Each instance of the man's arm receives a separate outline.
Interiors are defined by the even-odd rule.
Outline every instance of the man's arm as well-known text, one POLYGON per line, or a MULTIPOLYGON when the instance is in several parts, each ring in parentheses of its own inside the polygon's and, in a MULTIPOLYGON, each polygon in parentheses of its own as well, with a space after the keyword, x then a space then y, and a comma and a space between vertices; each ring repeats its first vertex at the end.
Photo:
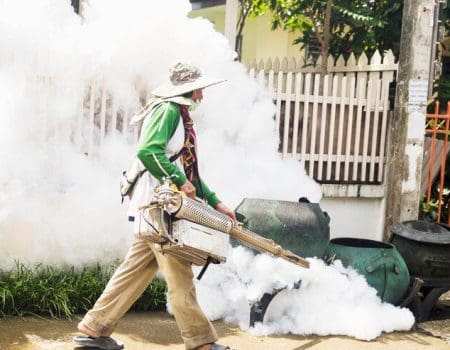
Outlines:
POLYGON ((219 202, 221 202, 217 197, 215 193, 216 192, 211 191, 208 186, 207 186, 203 180, 200 180, 201 184, 201 188, 200 190, 200 185, 198 180, 197 179, 193 181, 193 185, 195 186, 196 192, 196 193, 199 197, 203 191, 203 196, 204 198, 211 207, 215 208, 219 202))
MULTIPOLYGON (((167 144, 177 129, 180 118, 179 108, 175 103, 166 102, 158 106, 151 117, 149 122, 143 131, 142 139, 138 147, 137 156, 142 162, 148 171, 161 182, 164 176, 171 176, 174 183, 182 190, 193 197, 201 192, 197 180, 192 184, 188 181, 185 175, 175 164, 171 163, 166 154, 166 148, 167 144)), ((231 217, 235 220, 235 216, 233 211, 225 206, 207 186, 203 181, 202 186, 204 196, 208 203, 210 205, 217 210, 231 217)))
POLYGON ((178 186, 183 185, 186 181, 186 176, 175 164, 171 163, 166 154, 166 147, 170 139, 177 129, 180 118, 179 108, 176 104, 169 102, 164 102, 156 108, 148 123, 145 127, 141 141, 138 147, 137 156, 142 162, 148 171, 161 182, 164 177, 171 177, 173 182, 178 186))
MULTIPOLYGON (((236 222, 236 217, 234 211, 229 208, 216 196, 214 192, 210 190, 206 184, 201 180, 200 180, 202 185, 202 189, 204 197, 209 205, 218 211, 230 217, 231 218, 236 222)), ((199 185, 199 182, 195 180, 194 183, 193 183, 196 189, 196 193, 199 195, 201 193, 199 185)))

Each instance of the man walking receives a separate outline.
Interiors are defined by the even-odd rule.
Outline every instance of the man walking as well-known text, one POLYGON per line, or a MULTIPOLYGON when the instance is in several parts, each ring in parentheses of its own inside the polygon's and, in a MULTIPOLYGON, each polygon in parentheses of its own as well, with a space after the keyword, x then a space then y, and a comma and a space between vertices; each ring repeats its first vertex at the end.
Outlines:
MULTIPOLYGON (((166 177, 170 177, 174 184, 189 197, 194 198, 198 196, 206 200, 210 206, 234 219, 234 212, 223 204, 202 180, 199 175, 196 148, 196 136, 189 110, 203 99, 202 89, 223 82, 202 76, 198 68, 184 63, 179 63, 170 69, 170 81, 156 89, 152 92, 156 99, 133 118, 135 123, 143 121, 136 162, 146 170, 142 176, 138 176, 130 206, 129 215, 132 221, 138 214, 138 207, 149 204, 154 188, 166 177)), ((124 345, 119 345, 110 337, 120 319, 144 291, 153 278, 159 268, 164 274, 168 289, 168 297, 186 349, 210 350, 224 350, 228 348, 215 343, 218 338, 212 325, 202 312, 197 301, 192 269, 190 263, 170 255, 160 253, 146 237, 146 231, 135 223, 135 238, 124 260, 112 277, 101 296, 79 324, 77 329, 85 335, 73 338, 78 344, 103 349, 122 349, 124 345)))

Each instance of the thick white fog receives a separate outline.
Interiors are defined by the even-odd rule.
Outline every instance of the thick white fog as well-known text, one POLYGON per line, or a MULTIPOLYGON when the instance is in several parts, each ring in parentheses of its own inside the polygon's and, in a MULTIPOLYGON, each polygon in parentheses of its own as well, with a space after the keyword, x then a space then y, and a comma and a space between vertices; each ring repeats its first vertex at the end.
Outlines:
MULTIPOLYGON (((134 145, 118 132, 109 133, 101 149, 86 156, 79 139, 73 137, 72 131, 90 80, 99 80, 127 115, 139 109, 139 94, 142 89, 151 89, 166 80, 169 66, 180 60, 198 65, 205 74, 226 78, 229 82, 205 90, 204 102, 194 117, 198 128, 200 167, 202 176, 224 202, 233 208, 244 197, 269 198, 295 201, 304 196, 317 203, 321 197, 319 185, 306 176, 302 165, 294 160, 281 160, 277 152, 278 141, 273 119, 274 107, 267 90, 247 75, 245 67, 236 62, 226 40, 207 20, 186 18, 191 6, 187 0, 150 1, 146 0, 90 0, 82 19, 74 13, 68 0, 0 0, 0 267, 9 268, 14 262, 82 265, 99 261, 106 264, 124 255, 132 238, 131 229, 126 217, 126 203, 121 206, 118 185, 122 171, 134 157, 134 145)), ((311 270, 305 270, 262 256, 256 258, 240 247, 232 251, 230 261, 216 274, 208 270, 204 285, 199 285, 200 300, 212 319, 223 317, 239 323, 245 330, 249 299, 257 299, 263 292, 302 277, 302 289, 282 295, 271 314, 270 323, 255 330, 260 333, 343 334, 369 339, 383 330, 408 329, 413 323, 411 314, 380 302, 361 278, 342 269, 324 266, 318 261, 313 261, 311 270), (219 297, 212 306, 205 290, 219 297)))
POLYGON ((414 317, 408 309, 395 307, 388 303, 383 303, 376 294, 376 290, 369 286, 363 277, 350 268, 344 268, 339 260, 328 267, 322 260, 315 258, 310 259, 310 269, 304 269, 280 259, 275 259, 263 254, 256 255, 245 247, 231 249, 226 265, 211 265, 196 286, 200 305, 210 319, 223 319, 237 324, 243 329, 258 335, 294 333, 304 335, 347 335, 364 340, 372 340, 383 332, 391 332, 395 330, 409 330, 414 323, 414 317), (261 295, 286 288, 278 294, 269 305, 263 323, 256 323, 254 328, 249 329, 250 307, 261 295), (301 281, 300 288, 293 288, 297 281, 301 281))
POLYGON ((223 36, 214 31, 211 23, 203 19, 188 19, 189 1, 174 0, 157 2, 135 0, 127 2, 99 0, 89 2, 82 19, 74 13, 68 1, 0 1, 0 91, 2 95, 0 102, 0 157, 2 161, 0 209, 0 267, 8 264, 14 259, 27 262, 63 263, 78 264, 99 260, 106 262, 123 256, 131 239, 126 218, 126 203, 121 207, 118 187, 121 171, 127 167, 134 155, 134 147, 121 135, 110 133, 100 153, 87 157, 80 152, 80 147, 69 140, 69 132, 75 123, 88 82, 93 79, 101 80, 123 110, 130 114, 139 109, 139 94, 142 89, 152 89, 167 79, 169 66, 180 60, 196 64, 207 74, 228 79, 227 83, 205 90, 205 101, 194 117, 198 126, 201 175, 223 201, 233 208, 244 196, 295 200, 304 195, 317 202, 321 196, 319 186, 306 176, 301 164, 295 161, 282 161, 276 151, 278 141, 272 117, 274 108, 268 94, 263 87, 247 76, 245 67, 234 61, 234 54, 223 36))

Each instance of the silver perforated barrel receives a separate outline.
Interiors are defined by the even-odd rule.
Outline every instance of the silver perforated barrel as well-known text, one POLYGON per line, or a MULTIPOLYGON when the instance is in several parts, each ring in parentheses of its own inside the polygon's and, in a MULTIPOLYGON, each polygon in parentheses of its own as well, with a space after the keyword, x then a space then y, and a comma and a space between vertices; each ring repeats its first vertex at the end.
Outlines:
POLYGON ((160 193, 162 199, 165 203, 165 210, 179 219, 183 219, 226 233, 240 241, 244 245, 248 246, 259 251, 265 252, 281 258, 303 267, 309 267, 309 262, 303 258, 289 251, 284 249, 273 240, 265 238, 254 233, 235 224, 231 218, 213 209, 204 203, 183 196, 179 193, 168 190, 165 190, 160 193))
POLYGON ((181 205, 174 214, 175 217, 179 219, 185 219, 204 226, 209 227, 222 232, 229 234, 233 226, 233 222, 231 218, 215 210, 201 202, 194 200, 190 198, 181 196, 181 205))

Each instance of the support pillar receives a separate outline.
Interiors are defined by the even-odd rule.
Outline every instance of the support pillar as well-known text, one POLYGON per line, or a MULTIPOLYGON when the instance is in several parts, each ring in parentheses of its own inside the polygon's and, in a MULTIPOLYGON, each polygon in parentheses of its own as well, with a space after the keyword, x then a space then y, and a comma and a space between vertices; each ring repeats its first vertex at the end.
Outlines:
POLYGON ((226 0, 225 19, 225 28, 224 32, 225 36, 228 40, 232 49, 235 50, 236 42, 236 34, 237 30, 236 30, 238 18, 239 4, 239 0, 226 0))
POLYGON ((418 218, 420 199, 420 188, 422 171, 424 135, 427 100, 430 70, 431 52, 433 48, 432 41, 432 35, 435 18, 434 14, 435 0, 405 0, 404 4, 396 97, 393 119, 390 124, 390 140, 386 181, 386 203, 385 240, 390 236, 389 229, 393 223, 408 220, 414 220, 418 218))

